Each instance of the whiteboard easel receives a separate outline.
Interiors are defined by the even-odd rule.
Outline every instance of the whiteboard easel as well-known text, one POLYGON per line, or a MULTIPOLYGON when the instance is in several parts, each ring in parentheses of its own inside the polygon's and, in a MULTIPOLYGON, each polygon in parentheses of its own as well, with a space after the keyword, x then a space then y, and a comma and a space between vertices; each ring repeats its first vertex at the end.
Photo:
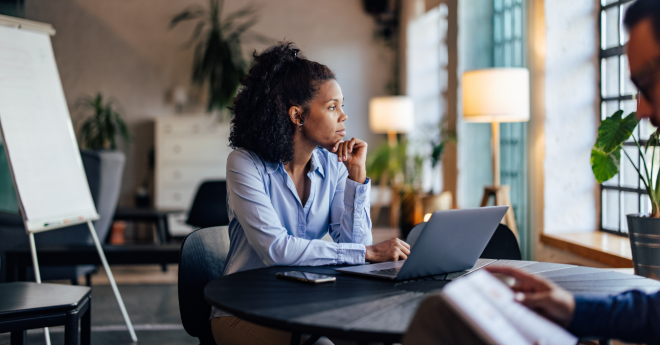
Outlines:
MULTIPOLYGON (((52 25, 0 15, 0 130, 25 226, 29 239, 36 281, 41 283, 35 240, 35 233, 86 223, 108 277, 133 342, 138 340, 92 222, 99 219, 88 185, 51 45, 50 38, 55 32, 52 25)), ((44 328, 46 343, 50 345, 48 328, 44 328)))

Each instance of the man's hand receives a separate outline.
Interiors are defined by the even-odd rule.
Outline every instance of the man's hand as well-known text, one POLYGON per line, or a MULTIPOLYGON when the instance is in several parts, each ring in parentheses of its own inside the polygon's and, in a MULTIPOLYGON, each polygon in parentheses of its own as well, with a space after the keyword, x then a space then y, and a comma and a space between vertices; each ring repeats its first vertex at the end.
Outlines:
POLYGON ((517 292, 516 297, 517 301, 549 319, 566 328, 570 325, 575 309, 575 297, 568 291, 543 278, 525 273, 522 271, 508 267, 486 267, 485 269, 491 273, 507 275, 515 278, 516 282, 512 287, 513 291, 517 292))
POLYGON ((333 146, 331 152, 338 154, 338 161, 344 163, 348 171, 349 178, 354 181, 363 184, 366 180, 366 170, 365 165, 367 153, 368 145, 366 142, 356 138, 352 138, 350 141, 340 141, 333 146))
POLYGON ((392 238, 392 239, 379 243, 380 244, 366 246, 365 260, 369 262, 386 262, 391 261, 406 260, 410 252, 410 245, 407 243, 397 238, 392 238))

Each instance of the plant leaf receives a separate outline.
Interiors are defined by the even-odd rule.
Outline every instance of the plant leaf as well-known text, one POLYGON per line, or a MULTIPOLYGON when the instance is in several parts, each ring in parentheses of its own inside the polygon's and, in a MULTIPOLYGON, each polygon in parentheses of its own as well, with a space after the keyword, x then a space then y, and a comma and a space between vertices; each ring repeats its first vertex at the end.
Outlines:
POLYGON ((602 183, 612 178, 619 172, 621 153, 621 147, 619 146, 610 152, 606 152, 598 148, 594 147, 591 154, 591 160, 592 170, 599 184, 602 183))
POLYGON ((440 160, 442 154, 444 150, 445 142, 446 141, 444 141, 439 144, 438 145, 433 147, 433 150, 431 155, 432 161, 432 167, 434 168, 440 160))
POLYGON ((601 149, 605 152, 609 152, 613 150, 621 144, 631 136, 633 131, 637 125, 637 120, 635 117, 635 112, 633 112, 624 118, 622 118, 623 111, 619 110, 610 117, 602 121, 598 131, 598 137, 595 146, 601 149))
POLYGON ((188 7, 178 14, 173 17, 169 24, 169 29, 171 29, 177 25, 181 22, 198 18, 202 17, 207 13, 201 6, 197 5, 193 5, 188 7))

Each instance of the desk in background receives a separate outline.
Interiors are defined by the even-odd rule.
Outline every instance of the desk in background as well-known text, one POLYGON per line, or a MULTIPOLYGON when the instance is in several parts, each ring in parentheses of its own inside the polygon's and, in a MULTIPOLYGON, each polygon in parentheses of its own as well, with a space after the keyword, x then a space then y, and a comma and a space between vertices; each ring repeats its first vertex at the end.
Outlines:
MULTIPOLYGON (((118 246, 108 245, 102 246, 109 265, 127 265, 158 264, 163 265, 179 263, 180 244, 166 245, 126 245, 118 246)), ((47 246, 39 247, 39 260, 40 266, 54 266, 78 264, 84 264, 101 265, 100 259, 95 247, 91 245, 87 246, 65 246, 47 246)), ((6 282, 26 281, 27 268, 32 266, 31 253, 29 247, 20 247, 6 251, 6 282)))

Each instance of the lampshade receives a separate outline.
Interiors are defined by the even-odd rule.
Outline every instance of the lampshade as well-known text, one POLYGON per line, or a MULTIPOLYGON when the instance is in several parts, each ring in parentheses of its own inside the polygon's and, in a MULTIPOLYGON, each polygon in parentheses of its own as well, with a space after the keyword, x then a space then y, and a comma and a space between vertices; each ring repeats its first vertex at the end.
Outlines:
POLYGON ((369 120, 371 130, 375 133, 406 133, 413 129, 414 123, 414 108, 412 100, 405 96, 389 96, 387 97, 380 97, 372 98, 369 105, 369 120))
POLYGON ((468 71, 463 74, 463 119, 468 122, 521 122, 528 121, 530 116, 529 89, 529 71, 524 68, 491 68, 487 69, 468 71))

